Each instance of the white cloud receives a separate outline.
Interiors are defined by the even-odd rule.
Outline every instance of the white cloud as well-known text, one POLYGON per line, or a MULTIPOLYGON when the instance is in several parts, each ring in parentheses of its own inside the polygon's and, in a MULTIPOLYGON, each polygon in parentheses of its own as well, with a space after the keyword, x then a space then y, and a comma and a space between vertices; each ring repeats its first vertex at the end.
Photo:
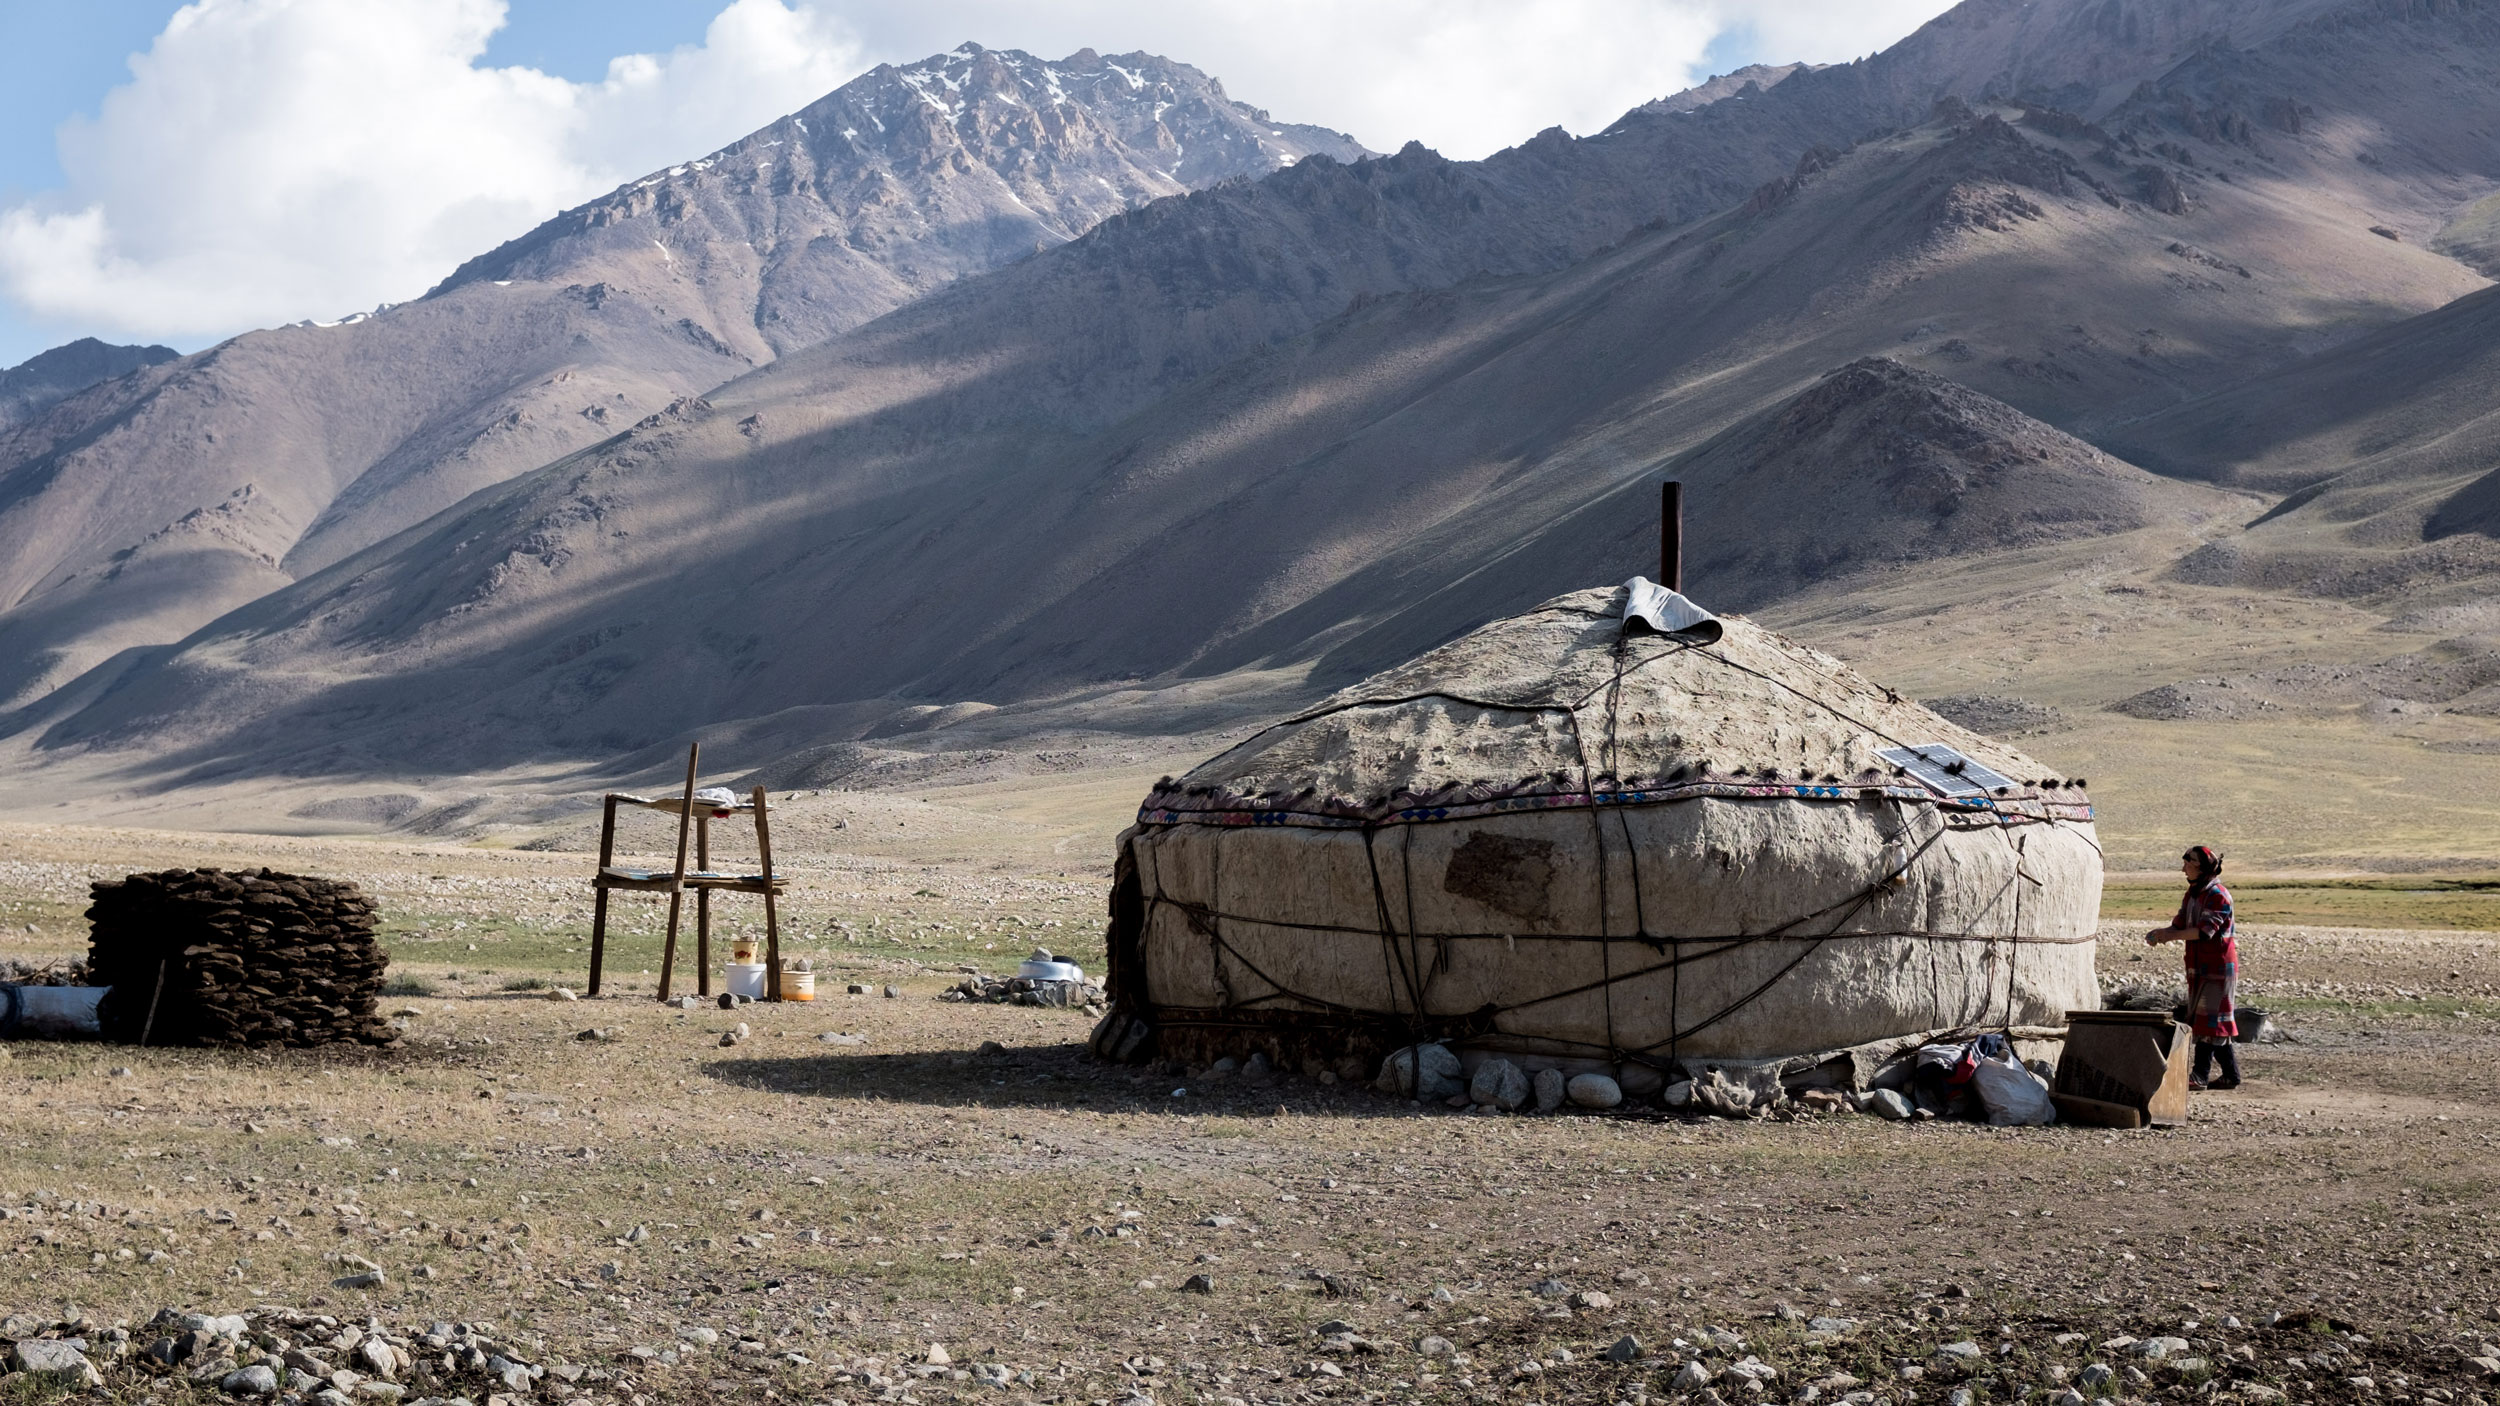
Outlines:
POLYGON ((483 68, 477 61, 504 18, 503 0, 201 0, 180 10, 92 120, 72 121, 59 134, 66 188, 0 213, 0 291, 34 318, 118 335, 187 338, 305 317, 327 317, 418 294, 460 262, 555 212, 648 170, 718 146, 837 87, 863 65, 857 43, 828 18, 772 0, 735 0, 712 21, 701 46, 615 60, 603 81, 576 84, 526 68, 483 68))
POLYGON ((818 8, 837 16, 881 59, 917 57, 968 39, 1056 56, 1087 45, 1107 53, 1143 49, 1194 64, 1220 77, 1230 94, 1292 120, 1334 126, 1381 150, 1415 139, 1452 157, 1477 158, 1556 124, 1581 135, 1604 127, 1630 108, 1699 81, 1712 41, 1731 34, 1768 60, 1842 61, 1882 47, 1948 7, 1953 0, 1057 0, 1045 5, 1026 0, 816 0, 818 8))
POLYGON ((1714 10, 1730 29, 1740 32, 1767 61, 1798 59, 1819 63, 1846 62, 1884 49, 1950 7, 1950 0, 1714 0, 1714 10))
POLYGON ((1452 157, 1476 158, 1557 124, 1578 132, 1602 127, 1633 105, 1686 85, 1720 23, 1710 12, 1711 0, 1195 0, 1179 4, 1146 0, 923 0, 907 7, 877 0, 818 0, 883 57, 934 52, 966 39, 1057 56, 1088 46, 1109 54, 1142 49, 1193 64, 1219 77, 1234 98, 1268 108, 1283 119, 1334 126, 1381 150, 1415 139, 1452 157))
MULTIPOLYGON (((1218 74, 1232 94, 1287 119, 1335 126, 1382 150, 1415 138, 1453 157, 1478 157, 1554 124, 1585 134, 1639 103, 1697 81, 1713 39, 1735 33, 1760 56, 1842 60, 1881 46, 1947 6, 1948 0, 1052 0, 733 0, 712 20, 701 45, 613 60, 603 80, 579 84, 526 68, 481 66, 488 39, 504 23, 505 0, 199 0, 179 12, 92 119, 72 121, 58 137, 66 186, 0 212, 0 295, 35 321, 110 336, 187 340, 413 297, 463 261, 566 207, 649 171, 716 148, 828 92, 877 61, 909 62, 968 40, 1057 57, 1081 48, 1155 51, 1218 74)), ((598 0, 583 0, 583 23, 596 24, 598 0)))

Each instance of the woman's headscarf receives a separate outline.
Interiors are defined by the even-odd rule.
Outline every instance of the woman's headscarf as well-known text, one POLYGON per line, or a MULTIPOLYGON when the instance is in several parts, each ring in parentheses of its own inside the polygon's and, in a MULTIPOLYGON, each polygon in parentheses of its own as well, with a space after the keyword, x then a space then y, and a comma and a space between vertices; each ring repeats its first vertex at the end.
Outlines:
POLYGON ((2223 855, 2218 851, 2206 845, 2197 845, 2187 850, 2182 857, 2184 861, 2191 862, 2197 866, 2199 884, 2209 882, 2218 877, 2223 867, 2223 855))

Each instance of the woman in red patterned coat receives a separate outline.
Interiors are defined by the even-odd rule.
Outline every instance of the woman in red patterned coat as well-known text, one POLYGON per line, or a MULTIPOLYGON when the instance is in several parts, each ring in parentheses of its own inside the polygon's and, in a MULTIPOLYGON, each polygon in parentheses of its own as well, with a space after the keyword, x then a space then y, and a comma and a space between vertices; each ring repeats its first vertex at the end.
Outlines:
POLYGON ((2156 945, 2175 940, 2184 941, 2189 1019, 2197 1045, 2190 1085, 2191 1090, 2230 1090, 2242 1083, 2235 1050, 2236 945, 2232 898, 2220 881, 2222 854, 2200 844, 2184 852, 2181 871, 2189 882, 2188 892, 2170 926, 2146 934, 2147 943, 2156 945), (2215 1063, 2220 1065, 2220 1077, 2208 1079, 2215 1063))

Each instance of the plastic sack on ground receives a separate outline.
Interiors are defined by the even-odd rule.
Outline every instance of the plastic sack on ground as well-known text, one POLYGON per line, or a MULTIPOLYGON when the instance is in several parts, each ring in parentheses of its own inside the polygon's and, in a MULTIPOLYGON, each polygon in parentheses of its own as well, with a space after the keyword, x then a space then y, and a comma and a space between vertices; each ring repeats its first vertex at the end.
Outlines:
POLYGON ((2036 1126, 2054 1123, 2057 1114, 2045 1083, 2009 1054, 1979 1059, 1970 1081, 1986 1112, 1986 1121, 1993 1126, 2036 1126))
POLYGON ((99 1035, 98 1004, 110 987, 80 986, 0 986, 0 1039, 88 1039, 99 1035))

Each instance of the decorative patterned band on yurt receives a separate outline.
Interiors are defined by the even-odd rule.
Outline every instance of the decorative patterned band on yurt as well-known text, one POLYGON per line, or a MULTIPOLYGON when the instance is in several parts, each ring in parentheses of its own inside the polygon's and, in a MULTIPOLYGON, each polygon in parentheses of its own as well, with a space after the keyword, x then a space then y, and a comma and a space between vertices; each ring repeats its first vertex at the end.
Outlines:
POLYGON ((1943 1030, 2056 1024, 2065 1008, 2097 1005, 2092 948, 2102 869, 2083 785, 1866 680, 1837 660, 1643 582, 1563 596, 1363 681, 1152 790, 1120 847, 1110 948, 1111 1013, 1096 1038, 1106 1055, 1196 1060, 1263 1050, 1279 1062, 1365 1079, 1389 1049, 1432 1038, 1562 1068, 1614 1069, 1635 1088, 1711 1062, 1778 1061, 1943 1030))

